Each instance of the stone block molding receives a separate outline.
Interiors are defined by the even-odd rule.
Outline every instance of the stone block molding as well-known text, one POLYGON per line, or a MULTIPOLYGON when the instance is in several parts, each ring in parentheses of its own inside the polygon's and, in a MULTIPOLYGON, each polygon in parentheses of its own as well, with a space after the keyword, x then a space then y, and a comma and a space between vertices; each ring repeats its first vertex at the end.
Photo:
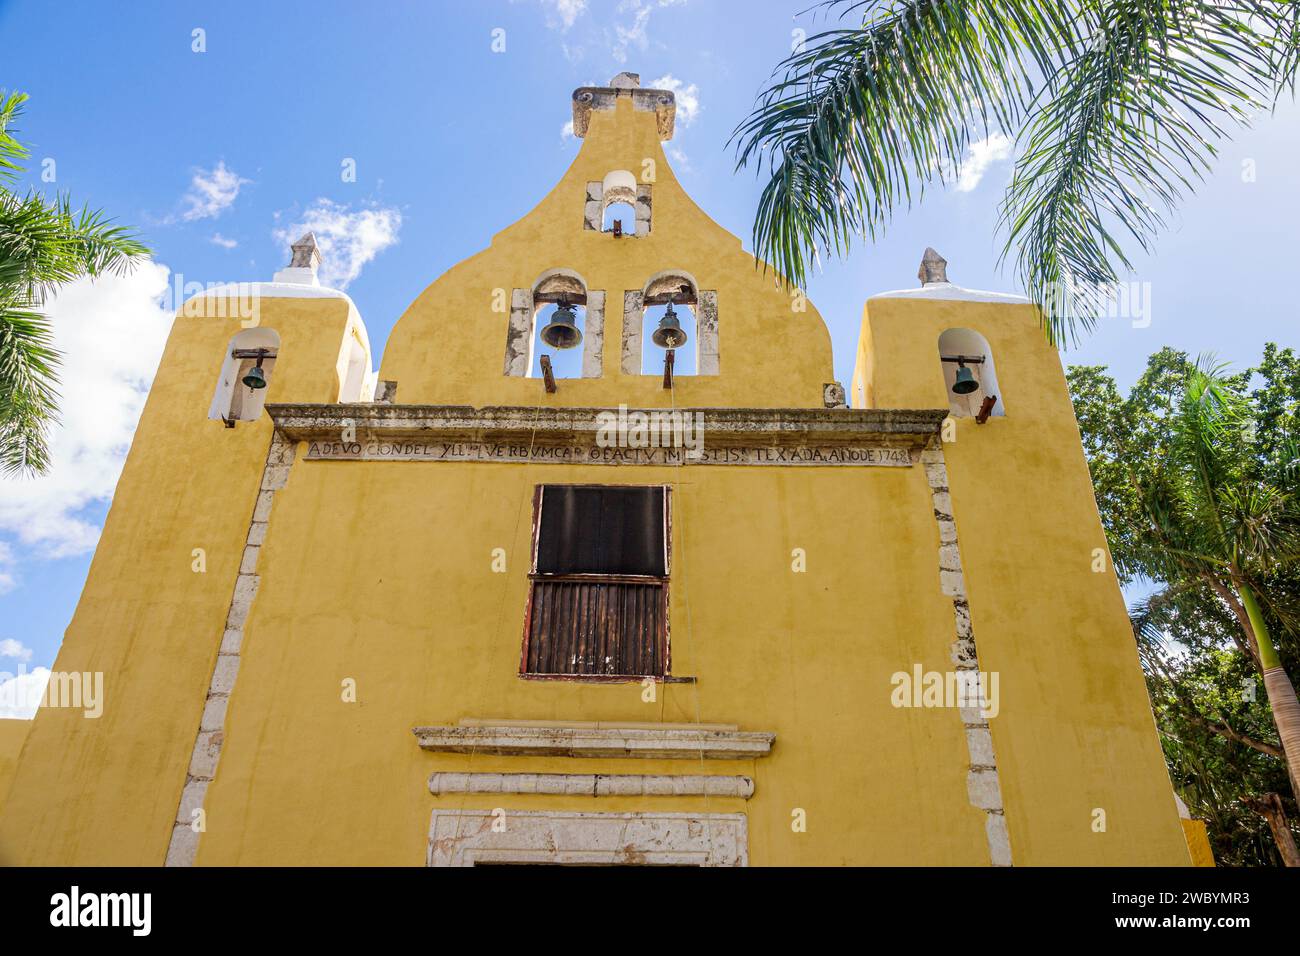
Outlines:
POLYGON ((508 864, 748 866, 747 819, 741 814, 539 812, 504 810, 433 810, 426 863, 432 867, 462 867, 483 864, 508 864))
POLYGON ((583 341, 582 378, 600 378, 603 373, 603 353, 605 292, 597 290, 588 293, 583 333, 583 341))
POLYGON ((640 375, 642 363, 642 339, 644 308, 644 299, 642 291, 625 291, 624 299, 620 362, 620 372, 625 375, 640 375))
POLYGON ((754 794, 754 779, 744 775, 598 774, 455 772, 435 772, 430 777, 428 785, 432 794, 463 793, 536 794, 602 797, 611 796, 693 796, 730 797, 749 800, 754 794))
POLYGON ((712 290, 702 290, 699 294, 696 331, 697 339, 697 375, 719 375, 719 341, 717 292, 712 290))

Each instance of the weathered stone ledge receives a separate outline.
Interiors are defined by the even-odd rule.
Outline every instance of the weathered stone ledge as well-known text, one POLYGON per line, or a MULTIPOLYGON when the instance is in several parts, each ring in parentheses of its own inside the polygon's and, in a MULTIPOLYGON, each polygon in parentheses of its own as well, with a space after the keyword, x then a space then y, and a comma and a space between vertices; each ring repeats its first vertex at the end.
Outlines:
POLYGON ((701 757, 716 759, 745 759, 768 756, 775 740, 775 733, 729 730, 672 729, 511 726, 425 726, 412 728, 421 748, 430 752, 467 753, 520 756, 560 756, 590 758, 697 759, 701 757))

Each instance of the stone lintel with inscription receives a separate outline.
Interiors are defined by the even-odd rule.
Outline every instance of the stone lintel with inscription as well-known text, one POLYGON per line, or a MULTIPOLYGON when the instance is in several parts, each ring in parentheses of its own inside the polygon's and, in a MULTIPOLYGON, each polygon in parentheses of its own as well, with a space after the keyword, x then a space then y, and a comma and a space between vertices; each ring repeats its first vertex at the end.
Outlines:
POLYGON ((290 439, 306 442, 306 460, 474 461, 487 462, 636 465, 912 466, 919 458, 920 450, 938 433, 948 410, 746 409, 684 408, 623 409, 390 405, 368 404, 268 404, 266 408, 278 430, 290 439))

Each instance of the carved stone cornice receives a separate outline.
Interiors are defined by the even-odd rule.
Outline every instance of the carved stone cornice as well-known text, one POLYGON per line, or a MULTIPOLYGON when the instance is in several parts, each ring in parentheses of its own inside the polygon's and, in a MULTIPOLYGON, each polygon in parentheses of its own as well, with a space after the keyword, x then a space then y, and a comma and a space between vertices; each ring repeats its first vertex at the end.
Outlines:
POLYGON ((939 430, 947 410, 749 409, 713 408, 651 409, 431 406, 365 403, 357 404, 270 404, 265 407, 285 439, 308 442, 305 460, 450 461, 610 465, 913 466, 939 430))
MULTIPOLYGON (((444 437, 466 439, 506 439, 535 435, 538 440, 594 438, 601 426, 600 415, 619 414, 619 409, 567 407, 413 405, 369 403, 336 404, 268 403, 265 408, 279 430, 293 440, 336 439, 345 428, 352 427, 357 433, 388 437, 444 437)), ((627 408, 623 414, 702 416, 702 424, 711 441, 729 438, 750 441, 760 436, 775 443, 844 442, 866 439, 896 439, 900 444, 923 446, 930 437, 938 434, 948 409, 867 409, 627 408)))

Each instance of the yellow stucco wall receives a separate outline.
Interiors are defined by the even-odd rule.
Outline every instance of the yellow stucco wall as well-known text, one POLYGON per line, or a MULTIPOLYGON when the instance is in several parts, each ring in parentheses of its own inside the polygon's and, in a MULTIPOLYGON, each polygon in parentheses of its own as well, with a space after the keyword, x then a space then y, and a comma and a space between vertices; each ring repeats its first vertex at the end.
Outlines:
MULTIPOLYGON (((3 817, 5 801, 16 769, 19 756, 31 725, 31 720, 0 719, 0 817, 3 817)), ((0 856, 0 865, 4 862, 0 856)))
POLYGON ((1201 820, 1183 818, 1180 822, 1182 826, 1193 865, 1199 867, 1212 867, 1216 865, 1208 835, 1206 823, 1201 820))
MULTIPOLYGON (((969 804, 964 729, 956 710, 892 708, 890 676, 900 670, 949 670, 954 608, 939 586, 938 531, 922 468, 622 467, 488 463, 306 461, 300 457, 275 499, 216 777, 208 792, 198 864, 422 864, 433 808, 746 813, 751 864, 988 864, 985 814, 969 804), (665 483, 673 488, 672 671, 698 682, 660 685, 655 703, 643 703, 641 685, 524 681, 517 676, 526 595, 532 490, 538 482, 665 483), (778 735, 772 756, 748 761, 646 761, 434 755, 419 750, 410 728, 467 718, 731 723, 778 735), (431 796, 426 781, 433 770, 744 773, 756 780, 754 799, 431 796), (791 572, 792 548, 807 552, 807 573, 791 572), (492 549, 507 550, 508 572, 492 572, 492 549), (791 831, 793 809, 807 811, 807 833, 791 831), (344 679, 356 680, 358 702, 343 701, 344 679)), ((935 342, 943 327, 970 323, 991 340, 1013 415, 979 428, 966 421, 946 451, 981 665, 1002 672, 1001 714, 991 722, 1016 864, 1188 863, 1115 576, 1090 573, 1091 549, 1104 544, 1059 364, 1024 307, 872 300, 859 358, 871 376, 867 399, 882 408, 946 408, 935 342), (1093 833, 1093 808, 1107 810, 1107 832, 1093 833)), ((818 408, 832 369, 828 332, 815 310, 800 311, 679 188, 663 155, 652 113, 635 113, 623 99, 614 111, 597 111, 576 162, 538 208, 420 294, 393 331, 382 366, 404 404, 818 408), (570 268, 607 296, 603 377, 566 381, 548 397, 537 380, 503 377, 507 314, 492 311, 495 289, 529 288, 549 268, 570 268), (721 375, 679 378, 672 393, 654 376, 619 375, 623 293, 674 267, 718 293, 721 375), (656 161, 653 234, 619 240, 581 228, 585 184, 619 168, 639 172, 645 158, 656 161)), ((268 419, 229 430, 205 418, 221 356, 239 321, 181 316, 175 325, 56 670, 104 670, 108 703, 100 721, 53 709, 39 714, 0 827, 0 856, 17 862, 159 864, 164 858, 270 437, 268 419), (195 547, 207 548, 207 574, 190 571, 195 547)), ((261 320, 283 337, 268 401, 335 402, 349 303, 340 298, 267 298, 261 320)))
POLYGON ((712 468, 704 478, 676 469, 301 461, 276 502, 263 559, 269 568, 246 632, 245 655, 227 726, 229 748, 208 799, 208 830, 200 845, 199 863, 422 863, 432 807, 747 812, 752 863, 986 863, 982 814, 965 802, 965 742, 954 710, 893 710, 888 675, 917 661, 942 670, 950 639, 951 611, 940 596, 928 489, 920 469, 827 469, 815 483, 784 469, 712 468), (699 677, 698 685, 661 685, 656 703, 643 703, 640 683, 598 685, 522 680, 517 676, 524 609, 533 484, 597 481, 671 484, 674 516, 671 629, 674 674, 699 677), (772 757, 740 762, 589 760, 433 755, 420 751, 410 731, 415 724, 453 724, 461 717, 578 721, 729 722, 779 735, 772 757), (755 777, 754 800, 430 796, 425 783, 432 770, 466 770, 539 772, 733 772, 755 777), (887 527, 893 543, 874 552, 864 574, 863 543, 887 527), (789 554, 796 545, 808 550, 809 572, 792 574, 789 554), (808 810, 808 833, 791 832, 791 809, 808 810), (491 572, 491 551, 507 549, 508 573, 491 572), (360 702, 342 703, 341 682, 355 678, 360 702))

